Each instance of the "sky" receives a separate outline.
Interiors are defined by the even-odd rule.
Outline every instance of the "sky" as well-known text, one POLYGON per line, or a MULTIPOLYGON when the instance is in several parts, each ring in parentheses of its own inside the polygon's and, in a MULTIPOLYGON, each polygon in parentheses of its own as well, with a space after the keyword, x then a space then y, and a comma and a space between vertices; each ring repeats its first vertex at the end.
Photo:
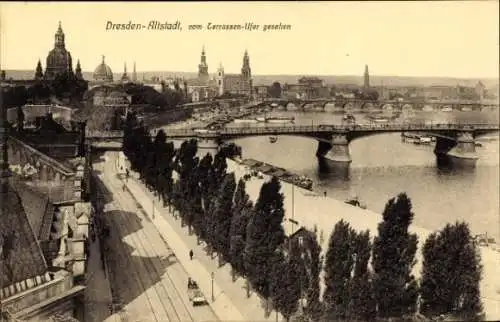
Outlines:
POLYGON ((396 2, 183 2, 119 3, 52 2, 38 3, 16 2, 0 2, 0 68, 5 69, 24 69, 33 70, 39 58, 44 68, 47 54, 54 47, 54 35, 60 20, 66 36, 66 47, 71 53, 75 65, 78 58, 84 71, 94 71, 104 54, 107 63, 115 73, 122 72, 126 62, 130 71, 135 60, 138 71, 172 71, 197 72, 202 45, 206 50, 209 73, 214 73, 221 62, 226 73, 240 73, 244 51, 248 50, 253 74, 362 75, 366 63, 372 75, 417 76, 437 76, 467 78, 499 78, 499 1, 396 2), (107 24, 126 24, 130 22, 147 26, 153 20, 171 23, 180 22, 182 30, 106 30, 107 24), (259 26, 259 30, 249 31, 223 31, 207 30, 207 24, 244 24, 248 22, 259 26), (291 30, 263 31, 263 25, 291 25, 291 30), (189 30, 189 25, 201 24, 204 30, 189 30))

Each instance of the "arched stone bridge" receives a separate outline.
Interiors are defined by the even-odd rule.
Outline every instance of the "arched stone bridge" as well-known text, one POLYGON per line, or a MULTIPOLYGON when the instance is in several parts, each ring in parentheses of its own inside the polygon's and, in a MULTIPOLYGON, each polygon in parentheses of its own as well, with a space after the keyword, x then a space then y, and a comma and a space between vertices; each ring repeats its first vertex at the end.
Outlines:
POLYGON ((313 99, 309 100, 299 99, 266 99, 256 105, 259 107, 269 106, 275 104, 287 110, 293 107, 305 110, 313 106, 322 110, 326 110, 326 105, 332 105, 335 110, 346 111, 350 110, 359 111, 374 109, 377 110, 393 110, 397 111, 410 110, 429 110, 438 111, 448 109, 456 111, 481 111, 491 109, 498 109, 499 105, 497 101, 493 102, 453 101, 419 101, 375 100, 377 101, 345 98, 346 99, 313 99))
MULTIPOLYGON (((325 157, 333 162, 346 163, 351 162, 349 143, 356 139, 376 134, 398 132, 424 132, 437 138, 435 150, 435 154, 447 154, 457 159, 461 159, 467 162, 476 160, 475 147, 475 138, 499 130, 499 124, 471 124, 449 123, 424 123, 420 124, 366 124, 344 125, 330 125, 324 124, 316 125, 278 126, 270 126, 262 127, 252 126, 237 128, 224 128, 216 130, 200 129, 184 129, 166 131, 167 138, 174 139, 188 139, 193 138, 197 139, 199 148, 214 153, 222 142, 235 139, 254 136, 276 136, 283 135, 308 137, 318 141, 317 156, 325 157)), ((93 140, 116 141, 120 136, 120 132, 89 133, 88 139, 93 140)))

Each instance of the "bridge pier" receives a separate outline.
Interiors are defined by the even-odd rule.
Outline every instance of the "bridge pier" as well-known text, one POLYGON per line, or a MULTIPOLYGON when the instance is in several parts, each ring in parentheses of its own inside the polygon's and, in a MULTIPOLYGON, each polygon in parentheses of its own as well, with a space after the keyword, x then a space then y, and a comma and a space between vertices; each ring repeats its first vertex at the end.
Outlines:
POLYGON ((453 164, 461 166, 475 166, 476 162, 478 158, 475 147, 475 141, 472 132, 457 132, 457 142, 456 146, 449 151, 448 154, 451 158, 453 164))
POLYGON ((333 134, 328 143, 323 141, 319 141, 318 147, 316 155, 319 157, 323 157, 327 162, 334 165, 345 164, 349 164, 352 160, 350 155, 349 146, 349 142, 345 134, 333 134))
POLYGON ((198 135, 197 139, 198 145, 198 153, 200 157, 202 157, 209 153, 214 157, 217 153, 219 149, 220 143, 220 138, 216 135, 212 135, 208 134, 206 135, 198 135))
POLYGON ((434 152, 438 157, 445 156, 449 158, 453 165, 461 167, 462 166, 475 166, 476 162, 478 158, 475 146, 475 142, 472 131, 460 131, 456 133, 456 138, 454 141, 448 139, 437 137, 436 144, 434 152))

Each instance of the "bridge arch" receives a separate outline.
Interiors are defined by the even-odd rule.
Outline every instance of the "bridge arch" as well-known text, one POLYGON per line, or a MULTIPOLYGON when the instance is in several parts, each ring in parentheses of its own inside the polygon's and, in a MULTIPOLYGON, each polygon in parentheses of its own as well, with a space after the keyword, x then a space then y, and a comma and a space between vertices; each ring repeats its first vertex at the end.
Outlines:
POLYGON ((294 101, 287 101, 283 103, 283 105, 287 111, 290 110, 296 110, 300 109, 300 106, 297 106, 298 103, 294 101))
POLYGON ((334 108, 336 107, 336 102, 333 100, 328 100, 324 102, 322 106, 323 110, 327 110, 326 109, 329 104, 334 106, 331 107, 334 108))
POLYGON ((368 102, 363 102, 360 107, 362 111, 363 110, 369 109, 371 108, 372 110, 375 106, 376 107, 375 103, 370 101, 366 101, 368 102))
POLYGON ((354 109, 355 107, 354 103, 350 102, 346 102, 342 104, 342 109, 346 111, 349 111, 354 109))

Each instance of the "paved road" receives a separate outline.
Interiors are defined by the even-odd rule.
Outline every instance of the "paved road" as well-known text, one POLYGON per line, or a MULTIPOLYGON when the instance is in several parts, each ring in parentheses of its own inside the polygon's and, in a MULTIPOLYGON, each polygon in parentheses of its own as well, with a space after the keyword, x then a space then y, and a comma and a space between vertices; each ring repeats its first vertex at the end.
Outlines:
POLYGON ((189 301, 186 290, 188 276, 154 226, 143 214, 127 191, 123 191, 121 182, 115 175, 112 162, 94 164, 94 169, 100 171, 99 177, 112 195, 112 201, 106 204, 104 211, 111 229, 109 256, 110 278, 113 289, 114 300, 122 303, 122 309, 120 315, 125 321, 214 321, 218 320, 209 306, 203 306, 193 307, 189 301))

